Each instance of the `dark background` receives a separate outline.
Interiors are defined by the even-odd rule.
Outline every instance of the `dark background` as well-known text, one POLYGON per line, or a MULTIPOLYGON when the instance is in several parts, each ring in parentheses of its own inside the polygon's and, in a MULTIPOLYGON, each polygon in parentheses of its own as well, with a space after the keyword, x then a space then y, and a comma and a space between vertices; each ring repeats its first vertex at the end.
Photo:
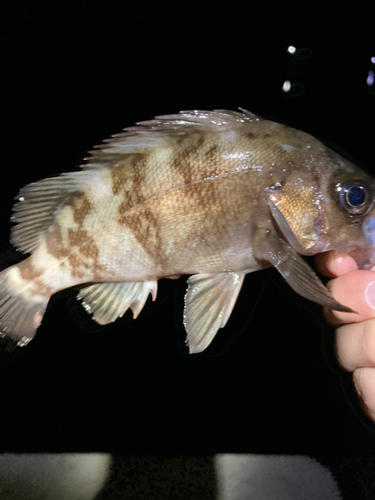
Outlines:
MULTIPOLYGON (((55 2, 2 2, 0 9, 1 127, 0 240, 4 268, 20 256, 9 248, 10 212, 14 197, 23 185, 57 173, 77 169, 87 150, 103 139, 138 121, 185 109, 246 108, 261 116, 278 120, 305 131, 339 148, 374 175, 375 92, 366 82, 375 52, 372 22, 374 11, 365 3, 346 8, 335 2, 319 6, 314 2, 275 2, 211 3, 177 2, 171 5, 119 2, 55 2), (292 91, 286 95, 281 89, 285 79, 293 83, 292 91), (300 50, 294 58, 286 52, 290 44, 300 50)), ((324 324, 319 307, 297 296, 273 269, 248 275, 230 321, 202 355, 188 355, 182 323, 183 298, 186 279, 161 281, 157 302, 148 304, 135 322, 130 315, 104 328, 96 327, 76 302, 72 290, 62 291, 52 299, 36 337, 27 347, 8 352, 3 341, 0 359, 0 451, 105 451, 129 454, 209 454, 228 452, 275 454, 304 454, 317 457, 373 454, 375 439, 372 427, 361 414, 348 376, 341 374, 333 359, 333 330, 324 324)))

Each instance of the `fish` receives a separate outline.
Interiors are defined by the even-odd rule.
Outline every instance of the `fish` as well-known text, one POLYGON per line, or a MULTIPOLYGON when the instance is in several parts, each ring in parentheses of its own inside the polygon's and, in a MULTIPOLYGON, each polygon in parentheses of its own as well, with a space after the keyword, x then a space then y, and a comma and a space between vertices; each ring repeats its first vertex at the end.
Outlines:
POLYGON ((30 256, 0 272, 0 332, 24 347, 34 336, 41 323, 51 296, 62 289, 78 287, 78 300, 95 321, 103 325, 114 321, 131 308, 135 319, 143 308, 149 295, 156 299, 159 278, 175 279, 188 274, 183 316, 190 353, 199 353, 208 347, 219 329, 225 327, 234 307, 246 274, 273 266, 297 294, 328 308, 351 313, 356 312, 336 301, 303 257, 331 250, 361 253, 363 268, 374 262, 375 233, 374 180, 359 168, 312 136, 281 123, 261 118, 242 108, 238 110, 185 111, 140 122, 105 140, 91 151, 77 171, 67 172, 30 183, 20 190, 13 209, 10 243, 19 251, 30 256))

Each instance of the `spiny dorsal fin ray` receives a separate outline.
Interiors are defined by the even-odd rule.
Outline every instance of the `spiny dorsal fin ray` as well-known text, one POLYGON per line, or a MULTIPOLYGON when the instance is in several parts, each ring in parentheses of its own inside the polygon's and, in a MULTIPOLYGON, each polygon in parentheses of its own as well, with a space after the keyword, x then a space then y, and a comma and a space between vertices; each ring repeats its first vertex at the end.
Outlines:
POLYGON ((103 166, 110 167, 115 165, 124 155, 143 152, 162 144, 167 136, 181 136, 193 133, 204 128, 220 127, 222 129, 228 127, 238 126, 245 122, 259 121, 259 117, 240 107, 241 112, 220 109, 211 111, 192 110, 182 111, 178 114, 164 115, 157 116, 152 120, 139 122, 134 126, 123 129, 123 132, 114 135, 104 141, 89 152, 91 156, 84 159, 88 162, 80 166, 84 169, 94 167, 103 166))

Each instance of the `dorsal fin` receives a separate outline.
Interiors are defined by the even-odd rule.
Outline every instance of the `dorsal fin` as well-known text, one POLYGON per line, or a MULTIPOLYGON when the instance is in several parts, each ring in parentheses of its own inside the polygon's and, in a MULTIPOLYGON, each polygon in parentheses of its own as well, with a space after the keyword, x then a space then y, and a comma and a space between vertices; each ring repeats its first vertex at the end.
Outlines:
POLYGON ((178 114, 164 115, 157 116, 152 120, 139 122, 134 126, 123 129, 123 132, 114 135, 104 141, 89 152, 91 156, 84 159, 87 163, 80 165, 84 169, 95 167, 110 167, 115 165, 124 155, 129 154, 142 152, 162 144, 167 136, 181 136, 193 133, 203 128, 209 128, 218 127, 222 128, 237 126, 245 122, 257 121, 261 118, 240 107, 241 112, 237 112, 223 109, 219 109, 211 111, 192 110, 188 111, 182 111, 178 114))

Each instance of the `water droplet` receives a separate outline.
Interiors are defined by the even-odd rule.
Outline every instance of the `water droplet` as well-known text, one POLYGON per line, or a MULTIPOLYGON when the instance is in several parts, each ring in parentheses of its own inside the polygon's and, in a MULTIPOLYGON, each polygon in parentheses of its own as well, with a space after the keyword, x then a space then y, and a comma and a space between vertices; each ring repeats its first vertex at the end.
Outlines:
POLYGON ((304 93, 304 86, 302 83, 296 82, 298 83, 293 83, 289 80, 285 80, 282 87, 282 90, 287 97, 295 97, 300 95, 304 93))
POLYGON ((289 92, 291 88, 291 82, 289 80, 285 80, 283 84, 282 89, 285 92, 289 92))
POLYGON ((308 48, 304 48, 298 49, 292 45, 287 48, 287 51, 293 61, 297 62, 308 58, 312 55, 312 50, 308 48))

